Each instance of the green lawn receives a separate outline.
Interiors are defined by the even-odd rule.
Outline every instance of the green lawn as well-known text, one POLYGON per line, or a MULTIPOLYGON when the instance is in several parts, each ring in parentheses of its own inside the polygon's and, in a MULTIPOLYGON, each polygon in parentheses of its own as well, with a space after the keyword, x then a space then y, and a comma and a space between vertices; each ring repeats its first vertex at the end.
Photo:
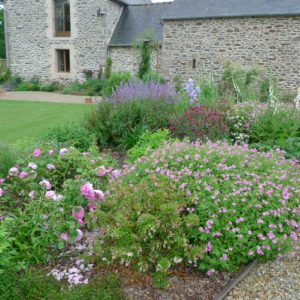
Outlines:
POLYGON ((73 121, 81 121, 84 115, 96 107, 96 105, 79 104, 59 103, 25 101, 0 100, 0 141, 11 143, 15 143, 18 141, 26 139, 34 141, 49 127, 73 121))

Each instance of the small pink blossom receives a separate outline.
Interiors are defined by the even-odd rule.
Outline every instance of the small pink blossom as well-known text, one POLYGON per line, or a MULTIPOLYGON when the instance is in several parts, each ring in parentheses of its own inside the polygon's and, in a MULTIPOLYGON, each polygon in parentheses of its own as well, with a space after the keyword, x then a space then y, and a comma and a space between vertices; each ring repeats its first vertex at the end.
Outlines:
POLYGON ((45 197, 48 199, 54 199, 56 195, 54 191, 48 191, 45 193, 45 197))
POLYGON ((95 201, 104 201, 104 193, 100 190, 94 190, 94 197, 93 197, 95 201))
POLYGON ((39 149, 35 149, 33 153, 35 157, 36 156, 37 157, 41 155, 42 151, 39 149))
POLYGON ((55 165, 51 164, 47 164, 47 169, 51 170, 56 169, 55 165))
POLYGON ((93 199, 94 197, 94 192, 93 185, 90 183, 88 182, 86 183, 80 187, 80 192, 88 199, 93 199))
POLYGON ((20 171, 19 178, 21 179, 26 178, 24 177, 28 176, 28 173, 24 171, 22 171, 21 173, 20 171))
POLYGON ((121 173, 119 170, 113 170, 115 171, 111 171, 113 172, 111 173, 114 178, 118 177, 121 173))
POLYGON ((37 165, 33 163, 29 163, 28 166, 29 167, 34 170, 37 169, 37 165))
POLYGON ((12 176, 18 176, 19 172, 19 170, 15 167, 13 167, 9 169, 9 175, 12 176))
POLYGON ((29 197, 33 199, 35 195, 35 191, 31 191, 28 195, 29 197))
POLYGON ((54 151, 52 148, 51 151, 50 149, 48 153, 50 154, 48 155, 53 155, 54 151))
POLYGON ((1 178, 0 179, 0 183, 4 183, 5 181, 5 179, 1 178))
POLYGON ((210 269, 209 271, 208 269, 207 275, 210 276, 214 274, 218 274, 218 272, 214 269, 210 269))
POLYGON ((89 210, 90 211, 94 211, 95 210, 95 206, 94 203, 90 202, 87 204, 87 206, 89 210))
POLYGON ((63 155, 64 153, 68 152, 68 149, 66 148, 62 148, 61 150, 60 148, 59 155, 63 155))
POLYGON ((3 191, 1 187, 0 190, 0 198, 3 194, 3 191))
POLYGON ((77 242, 81 240, 83 236, 83 232, 79 229, 77 229, 77 233, 78 235, 74 238, 74 242, 77 242))
POLYGON ((75 207, 72 211, 72 216, 76 218, 77 219, 82 219, 84 216, 84 208, 82 206, 79 206, 75 207))
POLYGON ((39 184, 44 187, 48 190, 50 190, 52 186, 50 182, 44 179, 45 180, 40 181, 39 184))
POLYGON ((64 233, 61 233, 60 238, 64 239, 62 240, 68 241, 69 239, 68 235, 65 231, 64 233))

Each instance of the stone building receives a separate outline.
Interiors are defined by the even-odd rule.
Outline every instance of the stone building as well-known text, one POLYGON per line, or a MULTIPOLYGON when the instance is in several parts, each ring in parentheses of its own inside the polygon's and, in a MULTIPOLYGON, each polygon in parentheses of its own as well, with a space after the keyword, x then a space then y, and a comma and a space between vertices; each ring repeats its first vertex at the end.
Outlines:
POLYGON ((8 64, 14 74, 19 75, 27 79, 37 76, 42 82, 83 80, 84 76, 82 72, 85 68, 96 72, 102 69, 107 57, 111 57, 113 62, 113 70, 129 70, 134 73, 138 67, 137 54, 131 46, 133 41, 147 30, 152 30, 154 39, 158 42, 158 46, 152 57, 152 67, 169 79, 179 74, 182 78, 195 76, 203 66, 217 74, 221 73, 223 62, 232 61, 247 65, 254 64, 271 67, 282 88, 293 89, 300 85, 300 0, 177 0, 167 3, 154 3, 150 0, 25 0, 5 0, 6 16, 6 31, 8 64))

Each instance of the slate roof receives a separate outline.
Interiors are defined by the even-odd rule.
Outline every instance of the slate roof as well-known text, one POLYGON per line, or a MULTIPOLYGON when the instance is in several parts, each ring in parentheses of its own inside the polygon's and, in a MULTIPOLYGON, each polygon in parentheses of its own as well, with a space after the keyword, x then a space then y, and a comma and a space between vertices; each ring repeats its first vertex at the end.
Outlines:
POLYGON ((110 1, 116 2, 122 5, 139 5, 150 4, 153 2, 150 0, 112 0, 110 1))
POLYGON ((144 32, 148 30, 154 30, 154 38, 157 42, 162 40, 162 33, 163 29, 161 19, 166 10, 170 7, 171 3, 154 3, 156 4, 140 5, 133 5, 125 6, 121 16, 115 29, 110 41, 109 46, 130 46, 135 39, 144 32))
POLYGON ((202 18, 225 17, 250 16, 261 16, 284 15, 300 15, 300 0, 175 0, 167 11, 162 17, 164 19, 185 19, 202 18))

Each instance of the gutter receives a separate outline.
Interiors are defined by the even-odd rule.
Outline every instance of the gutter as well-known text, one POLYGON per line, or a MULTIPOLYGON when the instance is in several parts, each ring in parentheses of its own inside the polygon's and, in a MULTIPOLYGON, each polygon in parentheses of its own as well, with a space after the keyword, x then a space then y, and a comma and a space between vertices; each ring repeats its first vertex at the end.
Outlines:
POLYGON ((300 16, 300 12, 295 12, 297 13, 281 13, 261 14, 246 14, 227 16, 229 15, 219 15, 203 16, 199 16, 191 17, 185 16, 179 17, 181 16, 173 17, 164 17, 160 20, 164 21, 177 20, 188 19, 192 20, 197 19, 202 19, 221 18, 231 18, 250 17, 264 17, 283 16, 300 16))

